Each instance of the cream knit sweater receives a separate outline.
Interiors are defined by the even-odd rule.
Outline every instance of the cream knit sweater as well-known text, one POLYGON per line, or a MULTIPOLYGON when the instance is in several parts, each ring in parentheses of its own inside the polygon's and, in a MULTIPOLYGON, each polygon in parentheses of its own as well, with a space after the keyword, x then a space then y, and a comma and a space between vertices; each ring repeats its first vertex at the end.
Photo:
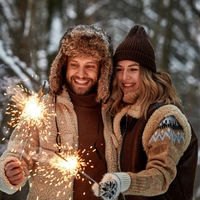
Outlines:
MULTIPOLYGON (((54 114, 54 100, 50 95, 46 95, 43 99, 47 107, 48 114, 48 118, 44 125, 31 130, 29 138, 23 154, 22 159, 26 164, 27 166, 23 168, 24 176, 23 182, 20 185, 12 186, 5 175, 4 168, 5 164, 10 161, 13 160, 19 161, 24 142, 26 136, 23 129, 27 129, 26 123, 22 120, 15 129, 12 134, 7 149, 0 159, 0 190, 6 193, 11 194, 15 193, 19 188, 24 186, 28 179, 30 188, 27 200, 68 200, 73 199, 73 184, 74 176, 68 177, 56 168, 48 163, 58 156, 54 153, 58 151, 56 144, 56 137, 57 133, 54 114), (39 147, 40 153, 37 155, 39 159, 33 159, 33 152, 37 151, 39 147)), ((66 90, 63 90, 62 94, 57 97, 57 107, 56 111, 58 124, 61 135, 62 145, 62 151, 67 152, 71 146, 74 152, 78 150, 78 135, 76 114, 73 109, 73 105, 66 90)), ((106 124, 104 130, 104 134, 106 145, 106 156, 108 172, 117 171, 117 159, 112 137, 110 134, 112 131, 110 119, 102 119, 106 124)))

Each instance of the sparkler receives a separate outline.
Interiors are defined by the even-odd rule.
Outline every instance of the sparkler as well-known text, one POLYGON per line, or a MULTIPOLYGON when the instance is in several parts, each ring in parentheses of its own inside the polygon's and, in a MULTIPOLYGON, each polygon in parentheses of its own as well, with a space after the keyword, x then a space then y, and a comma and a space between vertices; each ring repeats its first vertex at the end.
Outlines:
POLYGON ((21 125, 25 125, 27 129, 23 129, 22 134, 26 134, 26 138, 24 143, 20 157, 20 161, 21 159, 28 140, 31 135, 31 130, 35 130, 35 129, 40 127, 45 124, 46 129, 48 126, 48 115, 46 107, 44 102, 42 99, 42 97, 44 94, 45 81, 43 86, 38 93, 31 92, 25 88, 21 85, 17 85, 17 87, 13 89, 15 92, 11 99, 11 103, 7 106, 6 114, 9 114, 11 117, 11 121, 7 123, 12 127, 16 127, 19 123, 20 119, 22 119, 22 121, 21 125))
MULTIPOLYGON (((84 176, 88 179, 93 182, 97 182, 89 176, 89 175, 84 172, 86 166, 87 167, 89 163, 90 162, 86 162, 80 155, 80 151, 77 152, 77 151, 74 152, 72 147, 68 147, 68 148, 67 152, 61 151, 63 152, 51 152, 44 150, 46 149, 39 148, 38 150, 33 157, 34 160, 38 161, 38 163, 46 163, 50 165, 51 167, 55 168, 61 172, 62 174, 62 176, 60 178, 60 182, 62 182, 61 178, 62 179, 66 180, 70 179, 70 177, 74 176, 78 179, 80 178, 78 174, 78 172, 84 176)), ((86 152, 83 149, 82 153, 86 152)))
POLYGON ((8 106, 6 110, 6 114, 9 114, 11 117, 11 121, 7 123, 14 128, 18 123, 21 117, 24 121, 28 123, 29 127, 33 126, 34 125, 38 127, 40 127, 45 120, 44 120, 46 113, 47 115, 46 107, 44 103, 41 99, 44 94, 45 81, 43 86, 38 93, 35 93, 28 90, 21 85, 17 85, 17 87, 13 89, 15 92, 11 99, 11 103, 8 106))
MULTIPOLYGON (((66 166, 66 171, 67 170, 73 172, 75 175, 78 171, 80 173, 93 182, 96 183, 96 181, 89 176, 89 175, 85 173, 82 169, 83 166, 86 166, 85 162, 79 157, 78 153, 76 153, 73 155, 69 155, 65 158, 63 157, 58 153, 57 155, 65 161, 63 164, 63 166, 66 166)), ((63 168, 64 170, 65 168, 65 167, 63 168)), ((60 163, 59 164, 60 166, 60 163)))
POLYGON ((98 183, 93 179, 87 174, 83 171, 82 170, 78 170, 79 172, 80 173, 90 180, 94 183, 98 183))

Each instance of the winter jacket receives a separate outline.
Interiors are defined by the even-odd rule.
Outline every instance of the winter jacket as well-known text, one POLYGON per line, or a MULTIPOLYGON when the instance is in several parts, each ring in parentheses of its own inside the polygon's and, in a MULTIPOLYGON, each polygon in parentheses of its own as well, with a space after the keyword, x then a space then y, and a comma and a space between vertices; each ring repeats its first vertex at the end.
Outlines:
POLYGON ((149 199, 160 200, 174 200, 178 199, 185 200, 192 200, 192 198, 197 161, 197 156, 198 148, 197 139, 193 131, 191 133, 191 126, 183 113, 174 105, 165 105, 156 109, 155 105, 151 106, 148 112, 147 119, 139 115, 139 106, 132 105, 124 108, 116 115, 113 122, 114 132, 118 142, 119 167, 121 171, 128 172, 131 178, 131 185, 123 194, 119 199, 134 200, 145 200, 149 199))
MULTIPOLYGON (((57 149, 56 142, 57 131, 55 121, 55 115, 54 111, 55 107, 54 98, 50 95, 45 95, 43 100, 45 103, 48 115, 47 122, 39 127, 32 128, 28 132, 29 134, 27 144, 25 147, 22 159, 28 165, 23 167, 24 177, 23 181, 20 185, 12 186, 5 175, 4 168, 5 164, 12 160, 20 161, 19 160, 24 143, 27 136, 24 132, 27 128, 26 124, 22 120, 15 129, 10 138, 7 149, 0 159, 0 190, 9 194, 13 194, 28 181, 30 186, 29 192, 27 200, 33 200, 37 199, 42 200, 57 200, 55 199, 64 200, 73 199, 73 186, 74 176, 67 176, 55 167, 52 167, 49 163, 53 158, 57 158, 58 147, 57 149), (38 151, 40 147, 39 155, 36 153, 37 160, 33 153, 38 151)), ((71 153, 78 151, 78 142, 77 117, 68 93, 64 88, 61 94, 57 96, 56 113, 58 125, 63 146, 61 151, 68 152, 70 147, 72 147, 71 153)), ((103 119, 103 123, 106 123, 104 130, 104 134, 106 145, 106 154, 107 168, 108 172, 115 171, 117 170, 117 160, 116 156, 114 145, 112 145, 112 139, 110 135, 111 129, 111 122, 107 119, 103 119)))

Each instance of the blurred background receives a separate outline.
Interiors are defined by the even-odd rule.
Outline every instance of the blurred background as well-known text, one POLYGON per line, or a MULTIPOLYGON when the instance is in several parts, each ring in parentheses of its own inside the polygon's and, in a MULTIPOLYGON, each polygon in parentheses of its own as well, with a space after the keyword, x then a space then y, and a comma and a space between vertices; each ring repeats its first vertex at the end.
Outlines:
MULTIPOLYGON (((179 93, 187 116, 193 126, 199 141, 200 141, 200 0, 98 0, 41 0, 37 1, 31 0, 0 0, 0 155, 5 149, 12 130, 7 124, 9 116, 5 114, 11 94, 8 89, 21 82, 31 91, 38 91, 45 81, 48 83, 49 70, 57 52, 60 38, 71 25, 84 24, 94 24, 105 29, 113 38, 114 50, 131 28, 136 24, 140 24, 144 26, 155 49, 157 65, 158 70, 166 71, 171 75, 173 82, 179 93)), ((28 190, 27 184, 22 190, 12 195, 8 195, 0 191, 0 200, 25 200, 28 190)), ((194 200, 200 200, 200 158, 199 158, 195 185, 194 200)))

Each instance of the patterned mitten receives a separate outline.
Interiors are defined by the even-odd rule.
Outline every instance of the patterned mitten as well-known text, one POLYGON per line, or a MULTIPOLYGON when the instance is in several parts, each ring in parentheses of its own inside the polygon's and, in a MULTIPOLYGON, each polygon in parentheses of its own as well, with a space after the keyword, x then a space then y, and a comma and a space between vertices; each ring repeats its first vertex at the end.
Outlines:
POLYGON ((122 172, 117 172, 119 173, 109 173, 105 174, 103 178, 99 184, 95 183, 93 184, 92 189, 96 197, 97 196, 98 196, 105 200, 112 200, 119 196, 120 193, 125 191, 129 188, 131 181, 131 180, 130 176, 126 173, 122 172))

